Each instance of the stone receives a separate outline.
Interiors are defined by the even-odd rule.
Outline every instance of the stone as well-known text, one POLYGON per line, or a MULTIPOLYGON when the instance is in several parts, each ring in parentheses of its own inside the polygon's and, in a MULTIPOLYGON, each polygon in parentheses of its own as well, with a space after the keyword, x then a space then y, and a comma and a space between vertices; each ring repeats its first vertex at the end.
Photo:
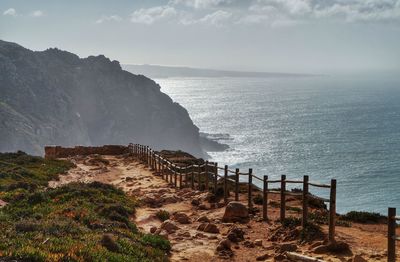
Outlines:
POLYGON ((284 243, 280 245, 279 248, 280 253, 287 252, 292 252, 296 251, 298 247, 297 246, 296 244, 290 243, 284 243))
POLYGON ((152 226, 150 229, 150 233, 152 233, 152 234, 156 232, 157 228, 158 227, 152 226))
POLYGON ((189 217, 184 213, 180 212, 177 212, 173 214, 173 219, 182 224, 190 224, 191 222, 189 217))
POLYGON ((361 255, 355 255, 352 260, 352 262, 367 262, 366 258, 365 260, 361 255))
POLYGON ((200 216, 197 220, 197 222, 210 222, 210 221, 207 216, 200 216))
POLYGON ((244 240, 244 234, 245 234, 243 230, 239 228, 235 227, 234 227, 230 229, 227 235, 227 238, 231 241, 235 243, 239 242, 240 241, 244 240))
POLYGON ((197 230, 201 231, 205 231, 204 230, 207 225, 207 223, 202 223, 198 226, 197 230))
POLYGON ((107 249, 112 252, 117 252, 119 251, 119 247, 116 243, 111 234, 104 234, 102 237, 101 241, 101 245, 105 247, 107 249))
POLYGON ((182 232, 177 235, 187 238, 190 238, 191 237, 190 232, 186 231, 184 232, 182 232))
POLYGON ((195 206, 199 206, 200 205, 200 201, 197 199, 192 199, 191 204, 195 206))
POLYGON ((243 223, 248 222, 249 218, 249 215, 247 207, 243 204, 239 202, 233 201, 226 206, 224 215, 223 216, 222 221, 225 222, 239 222, 243 223))
POLYGON ((168 240, 169 236, 167 235, 170 233, 165 230, 161 230, 159 234, 158 235, 162 237, 163 237, 163 238, 168 240))
POLYGON ((198 206, 200 210, 208 210, 209 209, 206 204, 201 204, 198 206))
POLYGON ((248 240, 247 240, 245 241, 244 241, 243 245, 248 248, 254 248, 255 246, 256 245, 252 242, 248 240))
POLYGON ((223 239, 225 240, 221 240, 218 244, 217 247, 217 251, 227 250, 231 250, 231 242, 227 239, 223 239))
POLYGON ((260 239, 256 239, 254 242, 255 245, 258 246, 262 246, 263 245, 263 241, 260 239))
POLYGON ((205 227, 203 231, 208 233, 212 233, 216 234, 220 232, 218 228, 215 224, 211 223, 208 223, 205 227))
POLYGON ((256 261, 263 261, 269 258, 270 256, 267 252, 266 254, 259 256, 256 258, 256 261))
POLYGON ((162 206, 161 200, 160 199, 155 197, 151 195, 149 195, 145 196, 142 200, 143 202, 151 207, 158 207, 162 206))
POLYGON ((170 234, 175 232, 178 228, 179 229, 173 222, 169 220, 165 220, 161 225, 160 228, 165 230, 166 231, 170 234))

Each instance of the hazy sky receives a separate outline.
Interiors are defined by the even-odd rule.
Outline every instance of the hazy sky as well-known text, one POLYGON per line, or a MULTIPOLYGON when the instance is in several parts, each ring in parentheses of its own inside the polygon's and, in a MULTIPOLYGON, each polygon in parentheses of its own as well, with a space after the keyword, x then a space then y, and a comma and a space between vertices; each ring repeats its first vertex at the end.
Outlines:
POLYGON ((322 73, 328 73, 352 71, 400 71, 400 0, 187 0, 112 0, 28 0, 0 0, 0 39, 16 42, 33 50, 43 50, 49 47, 56 47, 73 52, 83 57, 93 54, 103 54, 122 63, 143 64, 182 65, 197 67, 244 70, 322 73))

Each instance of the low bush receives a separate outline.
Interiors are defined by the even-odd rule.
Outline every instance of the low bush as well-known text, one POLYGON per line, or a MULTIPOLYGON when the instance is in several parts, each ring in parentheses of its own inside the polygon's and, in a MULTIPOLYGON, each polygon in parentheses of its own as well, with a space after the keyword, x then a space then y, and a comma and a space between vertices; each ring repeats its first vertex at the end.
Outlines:
POLYGON ((170 217, 170 213, 168 211, 164 210, 158 210, 156 213, 157 218, 161 220, 159 221, 163 221, 162 222, 169 219, 170 217))
POLYGON ((358 223, 377 223, 384 222, 386 219, 386 217, 378 213, 367 212, 361 211, 351 211, 341 216, 342 221, 343 220, 350 221, 358 223))
POLYGON ((263 205, 263 196, 260 194, 258 194, 254 196, 253 199, 254 204, 259 205, 263 205))

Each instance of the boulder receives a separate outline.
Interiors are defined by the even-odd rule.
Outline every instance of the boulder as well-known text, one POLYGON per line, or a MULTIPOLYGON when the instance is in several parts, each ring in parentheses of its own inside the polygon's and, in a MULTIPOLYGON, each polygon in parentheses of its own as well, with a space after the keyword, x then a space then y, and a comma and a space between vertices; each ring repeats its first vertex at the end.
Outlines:
POLYGON ((209 223, 205 226, 204 231, 204 232, 217 234, 219 233, 219 229, 218 228, 215 224, 211 223, 209 223))
POLYGON ((290 243, 284 243, 279 246, 279 252, 281 253, 288 252, 292 252, 296 251, 298 247, 297 246, 296 244, 290 243))
POLYGON ((243 204, 239 202, 233 201, 226 206, 224 215, 223 216, 222 221, 225 222, 239 222, 243 223, 248 222, 249 218, 249 215, 247 207, 243 204))
POLYGON ((191 222, 189 217, 184 213, 180 212, 177 212, 173 214, 173 219, 182 224, 190 224, 191 222))
POLYGON ((166 231, 170 234, 175 232, 178 228, 173 222, 169 220, 165 220, 161 225, 160 228, 166 231))
POLYGON ((207 223, 202 223, 198 226, 197 230, 201 231, 205 231, 204 230, 207 225, 207 223))
POLYGON ((200 216, 197 220, 197 222, 210 222, 210 221, 207 216, 200 216))
POLYGON ((195 199, 197 198, 193 199, 192 198, 191 204, 195 206, 199 206, 200 204, 200 203, 199 199, 195 199))
POLYGON ((217 251, 227 250, 231 250, 231 242, 227 239, 223 239, 225 240, 221 240, 218 244, 217 247, 217 251))
POLYGON ((244 236, 245 232, 241 229, 236 227, 233 227, 228 231, 227 238, 231 241, 235 243, 239 242, 240 241, 244 240, 244 236))

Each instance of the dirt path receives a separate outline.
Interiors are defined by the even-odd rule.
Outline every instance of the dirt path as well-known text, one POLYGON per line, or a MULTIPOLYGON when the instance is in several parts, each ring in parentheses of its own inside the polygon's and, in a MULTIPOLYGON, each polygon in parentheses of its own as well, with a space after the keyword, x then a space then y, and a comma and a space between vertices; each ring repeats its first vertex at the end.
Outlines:
MULTIPOLYGON (((99 157, 90 156, 82 158, 75 157, 71 159, 77 166, 61 177, 59 180, 50 182, 49 186, 54 187, 75 181, 86 182, 97 181, 114 185, 122 189, 128 194, 134 196, 140 200, 142 204, 137 208, 134 220, 139 229, 147 233, 154 229, 169 239, 172 245, 171 261, 227 261, 256 261, 257 256, 260 261, 273 261, 279 249, 280 245, 270 239, 273 231, 277 224, 273 222, 278 216, 278 208, 271 208, 269 212, 272 222, 268 223, 262 222, 259 211, 248 224, 242 224, 222 223, 221 219, 226 208, 222 205, 207 202, 207 193, 187 189, 176 189, 170 185, 158 175, 151 172, 148 168, 131 158, 110 156, 99 157), (226 238, 229 230, 234 227, 239 228, 244 234, 244 240, 238 243, 233 243, 232 248, 233 252, 225 254, 216 254, 216 249, 219 242, 226 238), (178 227, 169 233, 160 229, 162 222, 155 214, 160 210, 167 210, 171 215, 170 222, 178 227), (203 223, 196 221, 201 217, 209 220, 218 228, 219 233, 208 233, 197 229, 203 223), (183 223, 172 215, 176 213, 186 215, 189 221, 183 223)), ((337 227, 338 240, 343 240, 351 245, 352 253, 331 255, 327 254, 315 255, 310 250, 310 244, 297 245, 297 252, 329 261, 352 261, 353 255, 360 254, 369 261, 385 261, 386 237, 383 225, 372 226, 354 225, 350 228, 344 227, 337 227)), ((295 241, 285 241, 286 244, 299 244, 295 241)), ((288 211, 288 215, 297 215, 294 211, 288 211)), ((328 229, 323 227, 324 232, 328 229)))

